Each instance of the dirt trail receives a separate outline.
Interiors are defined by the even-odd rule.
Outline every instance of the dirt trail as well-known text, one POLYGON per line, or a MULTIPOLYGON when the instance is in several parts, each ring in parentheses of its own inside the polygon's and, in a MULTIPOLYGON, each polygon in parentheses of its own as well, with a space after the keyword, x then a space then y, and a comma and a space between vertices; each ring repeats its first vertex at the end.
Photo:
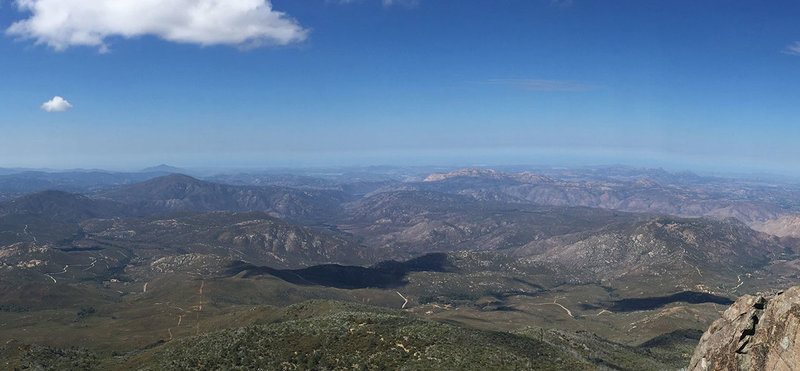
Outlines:
POLYGON ((61 272, 51 273, 43 273, 43 275, 44 275, 51 279, 55 285, 57 283, 57 279, 52 275, 57 275, 66 273, 68 268, 69 268, 69 265, 65 265, 65 266, 61 272))
POLYGON ((552 304, 556 305, 560 307, 566 311, 569 316, 574 318, 574 317, 571 311, 562 305, 556 302, 557 299, 554 299, 554 302, 552 304))
MULTIPOLYGON (((195 314, 195 335, 199 335, 200 327, 200 321, 199 314, 203 309, 203 299, 205 282, 201 281, 200 287, 198 291, 199 297, 199 301, 198 305, 193 307, 195 314)), ((187 314, 178 314, 178 319, 176 327, 181 327, 183 317, 187 314)), ((166 304, 173 308, 175 308, 185 313, 186 310, 168 302, 164 304, 166 304)), ((173 335, 171 327, 167 328, 169 336, 169 340, 168 341, 173 339, 173 335)), ((146 292, 147 283, 144 284, 143 291, 146 292)), ((160 302, 155 304, 161 304, 160 302)))
POLYGON ((91 263, 87 268, 83 269, 83 271, 87 271, 93 268, 94 268, 95 264, 96 264, 97 260, 96 258, 90 257, 91 261, 91 263))
POLYGON ((199 335, 200 324, 199 315, 203 308, 203 297, 204 281, 201 281, 201 285, 199 291, 199 304, 198 309, 196 312, 196 335, 199 335))
MULTIPOLYGON (((183 314, 178 314, 178 319, 176 327, 175 325, 176 328, 181 326, 183 316, 185 315, 183 314)), ((170 342, 173 338, 173 334, 171 330, 171 326, 170 328, 167 328, 169 336, 168 342, 169 340, 170 342)), ((175 306, 175 308, 179 308, 182 312, 183 310, 178 307, 175 306)))
POLYGON ((408 299, 404 296, 398 291, 395 292, 404 300, 404 302, 401 307, 401 309, 405 309, 407 304, 408 304, 408 299))
POLYGON ((731 291, 735 293, 736 290, 744 284, 744 282, 741 277, 741 275, 737 275, 738 285, 734 287, 731 291))
POLYGON ((23 231, 25 235, 31 236, 33 241, 34 247, 37 243, 37 241, 36 236, 29 232, 28 225, 26 224, 23 231))
POLYGON ((572 318, 574 318, 574 317, 571 311, 567 308, 561 304, 556 302, 559 299, 564 297, 555 297, 552 303, 546 303, 534 304, 537 305, 554 305, 558 306, 564 310, 565 310, 568 315, 572 318))

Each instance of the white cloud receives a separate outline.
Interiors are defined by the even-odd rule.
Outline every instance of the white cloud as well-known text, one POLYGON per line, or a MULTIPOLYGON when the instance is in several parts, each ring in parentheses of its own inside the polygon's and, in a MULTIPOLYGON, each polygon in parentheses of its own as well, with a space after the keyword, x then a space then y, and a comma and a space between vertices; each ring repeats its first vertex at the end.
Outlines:
POLYGON ((487 83, 498 85, 507 85, 516 87, 527 90, 548 91, 580 91, 593 90, 597 88, 596 86, 589 85, 567 81, 553 80, 523 79, 490 79, 487 83))
POLYGON ((168 41, 204 45, 233 45, 245 48, 274 45, 285 45, 305 40, 309 32, 296 21, 282 12, 273 10, 269 0, 14 0, 19 11, 30 13, 29 17, 14 23, 6 30, 7 34, 26 39, 33 39, 38 44, 44 44, 60 51, 72 46, 84 46, 97 47, 101 52, 108 51, 108 37, 132 38, 147 35, 156 36, 168 41))
POLYGON ((52 99, 46 102, 41 105, 41 109, 48 112, 63 112, 68 110, 74 107, 68 101, 63 98, 59 96, 54 96, 52 99))
POLYGON ((798 41, 786 47, 783 52, 787 54, 796 55, 800 55, 800 41, 798 41))

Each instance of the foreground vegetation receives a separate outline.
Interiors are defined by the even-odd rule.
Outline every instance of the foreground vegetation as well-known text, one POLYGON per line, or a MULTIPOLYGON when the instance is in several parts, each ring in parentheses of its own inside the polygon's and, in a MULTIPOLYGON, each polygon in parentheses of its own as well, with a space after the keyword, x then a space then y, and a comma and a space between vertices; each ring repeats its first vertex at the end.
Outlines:
POLYGON ((220 330, 166 342, 159 342, 144 349, 126 354, 111 353, 101 354, 78 348, 63 349, 10 342, 0 348, 0 353, 5 359, 5 369, 139 369, 144 370, 265 369, 286 370, 307 369, 330 370, 356 369, 365 370, 392 369, 472 369, 513 370, 530 369, 553 370, 598 369, 655 370, 680 367, 657 357, 651 349, 630 347, 609 342, 590 334, 530 328, 514 332, 485 331, 420 319, 406 312, 350 303, 320 300, 312 300, 281 309, 272 308, 280 314, 268 323, 254 324, 245 327, 220 330))

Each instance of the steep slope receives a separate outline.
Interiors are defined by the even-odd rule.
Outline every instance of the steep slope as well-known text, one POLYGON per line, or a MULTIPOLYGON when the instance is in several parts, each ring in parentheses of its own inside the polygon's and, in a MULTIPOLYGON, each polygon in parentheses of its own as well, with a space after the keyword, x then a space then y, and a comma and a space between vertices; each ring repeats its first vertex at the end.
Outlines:
POLYGON ((101 197, 128 204, 139 213, 148 214, 178 211, 263 211, 275 216, 304 224, 312 224, 331 219, 340 212, 340 204, 351 198, 340 191, 312 190, 301 190, 276 186, 254 187, 226 185, 202 181, 185 175, 173 174, 101 194, 101 197))
POLYGON ((649 284, 648 291, 698 289, 725 292, 742 282, 742 276, 763 268, 773 260, 785 255, 790 256, 792 252, 780 244, 777 238, 754 231, 734 218, 721 221, 706 219, 686 219, 671 217, 662 217, 626 226, 611 226, 598 233, 559 236, 546 241, 537 241, 515 251, 516 256, 528 256, 530 260, 558 264, 573 270, 589 273, 605 284, 623 285, 636 281, 636 287, 649 284))
POLYGON ((769 296, 743 296, 722 314, 722 318, 715 321, 703 335, 690 362, 689 370, 731 370, 735 369, 759 371, 766 370, 796 370, 800 362, 800 321, 800 287, 795 287, 769 296))
POLYGON ((800 215, 786 215, 776 219, 768 220, 764 222, 755 223, 751 224, 754 229, 780 237, 792 237, 796 238, 800 237, 800 215))

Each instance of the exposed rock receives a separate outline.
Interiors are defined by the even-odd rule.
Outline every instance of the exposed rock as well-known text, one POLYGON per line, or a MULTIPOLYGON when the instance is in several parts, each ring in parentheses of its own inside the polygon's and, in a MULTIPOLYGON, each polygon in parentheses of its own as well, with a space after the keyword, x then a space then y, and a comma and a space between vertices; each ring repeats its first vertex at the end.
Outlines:
POLYGON ((460 177, 477 178, 514 181, 524 183, 551 183, 555 181, 551 178, 546 176, 535 174, 530 172, 526 172, 515 174, 502 172, 491 169, 484 169, 466 168, 444 173, 434 173, 425 178, 423 182, 437 182, 460 177))
POLYGON ((770 219, 764 222, 751 224, 754 229, 780 237, 800 237, 800 215, 786 215, 788 216, 783 216, 776 219, 770 219))
POLYGON ((423 180, 426 182, 433 182, 440 181, 456 177, 471 177, 475 178, 482 177, 494 179, 500 179, 508 177, 508 175, 491 169, 481 169, 468 168, 444 173, 437 173, 429 175, 428 177, 423 180))
POLYGON ((689 370, 800 370, 800 335, 797 330, 800 325, 800 286, 769 296, 745 296, 736 301, 731 307, 724 312, 721 318, 714 322, 702 337, 690 363, 689 370))

